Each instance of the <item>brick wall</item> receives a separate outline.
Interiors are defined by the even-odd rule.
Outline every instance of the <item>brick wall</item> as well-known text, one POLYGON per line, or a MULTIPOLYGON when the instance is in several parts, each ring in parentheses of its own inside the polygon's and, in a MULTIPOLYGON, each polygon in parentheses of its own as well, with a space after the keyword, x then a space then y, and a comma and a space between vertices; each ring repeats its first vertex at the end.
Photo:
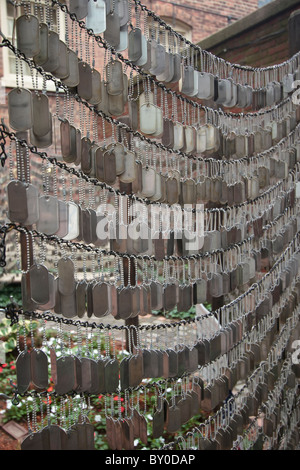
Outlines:
MULTIPOLYGON (((291 13, 299 8, 299 2, 294 1, 286 2, 286 9, 280 11, 275 7, 280 6, 279 0, 268 5, 241 21, 241 25, 237 33, 235 31, 238 24, 233 25, 227 28, 227 34, 221 31, 217 33, 212 37, 200 42, 200 46, 216 55, 234 63, 253 66, 265 66, 278 64, 288 59, 289 55, 288 20, 291 13), (274 14, 263 19, 264 8, 274 12, 274 14), (251 21, 251 16, 257 17, 257 21, 251 21), (232 34, 229 33, 232 28, 232 34), (249 28, 250 23, 253 23, 249 28)), ((284 1, 280 3, 284 6, 284 1)))
POLYGON ((177 18, 188 25, 192 26, 192 41, 197 42, 222 28, 226 27, 231 21, 235 21, 244 17, 258 8, 258 0, 249 0, 245 2, 244 0, 206 0, 206 2, 200 2, 196 0, 187 0, 189 1, 175 0, 170 2, 163 0, 146 0, 142 2, 158 15, 171 18, 177 18))

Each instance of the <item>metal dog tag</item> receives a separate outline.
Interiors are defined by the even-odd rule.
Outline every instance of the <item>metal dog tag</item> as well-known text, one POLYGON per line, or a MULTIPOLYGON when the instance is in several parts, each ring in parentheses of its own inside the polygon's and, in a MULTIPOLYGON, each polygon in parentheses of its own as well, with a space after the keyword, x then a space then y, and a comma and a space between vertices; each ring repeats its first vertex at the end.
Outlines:
POLYGON ((14 180, 9 183, 7 187, 8 201, 8 216, 11 222, 24 223, 27 219, 29 214, 28 211, 27 199, 26 186, 25 184, 18 180, 14 180))
POLYGON ((31 381, 31 359, 30 354, 28 351, 24 350, 18 356, 16 360, 16 365, 17 385, 17 389, 20 394, 21 394, 25 393, 28 389, 30 385, 31 381))
POLYGON ((33 130, 34 134, 41 137, 46 135, 51 129, 51 121, 49 107, 49 101, 47 95, 40 93, 34 93, 32 96, 32 101, 33 123, 33 130))
POLYGON ((106 16, 106 29, 104 33, 104 37, 107 42, 113 47, 117 47, 120 43, 120 19, 116 10, 114 11, 110 11, 106 16))
POLYGON ((42 64, 44 70, 48 72, 53 73, 59 66, 59 40, 60 42, 59 35, 55 32, 49 29, 48 36, 48 57, 46 62, 42 64))
POLYGON ((103 33, 106 29, 106 4, 104 0, 94 0, 88 2, 88 6, 86 20, 86 26, 88 29, 92 29, 95 34, 99 34, 103 33))
POLYGON ((57 78, 64 79, 68 77, 70 73, 69 66, 68 49, 65 43, 61 40, 59 40, 59 54, 58 67, 52 72, 57 78))
POLYGON ((92 70, 88 63, 83 61, 79 61, 78 63, 79 73, 79 83, 77 87, 77 91, 80 97, 88 101, 92 98, 93 91, 92 88, 92 70))
POLYGON ((78 20, 81 20, 87 16, 88 12, 88 1, 86 0, 70 0, 70 7, 69 5, 70 12, 75 14, 78 20))
POLYGON ((31 129, 33 125, 32 95, 30 91, 24 88, 17 87, 19 88, 15 88, 8 93, 8 103, 9 123, 12 128, 17 131, 25 131, 31 129))
POLYGON ((39 51, 34 55, 33 60, 34 61, 36 65, 42 65, 47 61, 48 57, 48 36, 49 32, 48 25, 44 23, 40 23, 39 26, 39 51))
POLYGON ((73 261, 69 258, 61 258, 58 262, 58 274, 59 282, 58 286, 59 288, 59 292, 64 295, 70 295, 74 293, 75 289, 75 281, 74 274, 75 270, 73 261))
POLYGON ((17 42, 18 48, 26 57, 33 58, 39 51, 39 23, 38 18, 32 15, 23 15, 16 19, 16 28, 17 42))
POLYGON ((47 356, 43 350, 37 349, 33 349, 30 354, 31 368, 31 379, 34 386, 38 389, 48 389, 48 360, 47 356))

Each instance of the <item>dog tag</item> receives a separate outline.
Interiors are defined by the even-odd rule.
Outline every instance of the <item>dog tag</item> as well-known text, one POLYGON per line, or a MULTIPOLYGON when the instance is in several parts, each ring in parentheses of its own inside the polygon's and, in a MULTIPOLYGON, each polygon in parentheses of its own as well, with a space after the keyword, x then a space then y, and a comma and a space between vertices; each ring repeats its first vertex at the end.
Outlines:
POLYGON ((110 304, 109 299, 110 297, 109 286, 107 283, 99 282, 93 286, 93 311, 94 315, 98 318, 100 318, 108 314, 110 310, 110 304))
POLYGON ((41 431, 37 432, 32 432, 27 436, 24 439, 21 444, 21 450, 30 450, 28 451, 37 450, 45 450, 44 441, 43 436, 41 431))
POLYGON ((34 61, 36 65, 42 65, 47 61, 48 57, 48 36, 49 32, 48 25, 44 23, 40 23, 39 26, 39 48, 38 53, 34 55, 33 60, 34 61))
POLYGON ((177 301, 176 285, 174 284, 169 284, 164 286, 163 296, 164 302, 164 308, 166 311, 170 311, 174 309, 176 305, 177 301))
POLYGON ((91 71, 91 86, 92 94, 88 101, 89 101, 89 103, 93 105, 97 105, 101 103, 102 95, 101 97, 102 88, 101 84, 102 84, 101 80, 101 76, 99 72, 96 69, 92 68, 91 71))
POLYGON ((78 57, 76 53, 70 49, 67 49, 67 58, 69 74, 68 76, 62 79, 62 82, 67 86, 71 88, 74 88, 78 86, 80 78, 79 77, 79 65, 78 57))
POLYGON ((39 23, 38 18, 32 15, 23 15, 16 19, 16 25, 17 45, 18 49, 27 57, 32 58, 39 52, 39 23))
POLYGON ((163 128, 162 143, 164 146, 172 148, 174 143, 174 130, 173 121, 172 121, 169 119, 164 119, 163 122, 163 128))
POLYGON ((130 317, 132 312, 132 300, 130 287, 123 287, 125 288, 118 289, 117 293, 118 295, 118 314, 121 319, 126 319, 130 317))
POLYGON ((31 299, 38 304, 46 304, 49 300, 50 293, 49 292, 48 271, 46 267, 40 264, 35 264, 31 266, 29 271, 30 281, 30 291, 31 299))
POLYGON ((197 131, 196 150, 198 154, 201 154, 205 152, 206 150, 206 144, 207 140, 206 133, 206 128, 203 126, 197 130, 197 131))
POLYGON ((106 16, 106 29, 104 33, 104 38, 112 47, 116 47, 119 45, 120 41, 120 19, 116 10, 114 11, 110 11, 106 16))
POLYGON ((64 355, 56 359, 56 373, 55 390, 58 395, 63 395, 71 392, 75 390, 75 365, 74 356, 68 355, 64 355))
POLYGON ((87 16, 88 12, 88 1, 86 0, 70 0, 70 7, 69 5, 70 12, 75 14, 78 20, 81 20, 87 16))
POLYGON ((68 53, 68 49, 66 45, 63 41, 59 40, 59 52, 58 67, 52 72, 57 78, 64 79, 68 77, 70 73, 69 66, 68 53))
POLYGON ((17 389, 20 394, 21 394, 25 393, 28 389, 31 382, 31 359, 30 354, 28 351, 24 350, 18 356, 16 360, 16 365, 17 385, 17 389))
POLYGON ((107 361, 105 365, 105 387, 106 393, 114 393, 117 391, 119 384, 119 364, 117 360, 116 359, 112 359, 108 361, 107 361))
POLYGON ((130 61, 135 62, 136 62, 141 58, 142 54, 142 33, 140 28, 133 28, 130 32, 128 36, 128 57, 130 61))
POLYGON ((142 133, 150 135, 155 133, 156 131, 156 106, 150 103, 148 104, 146 103, 140 107, 140 130, 142 133))
POLYGON ((166 194, 167 200, 170 205, 178 203, 179 197, 178 184, 178 180, 175 178, 167 178, 166 183, 166 194))
POLYGON ((47 72, 53 73, 59 66, 59 40, 60 42, 59 35, 55 32, 49 29, 48 38, 48 57, 46 62, 42 64, 44 70, 47 72))
POLYGON ((208 100, 213 99, 214 95, 214 77, 212 74, 204 72, 198 72, 198 91, 197 96, 199 99, 203 99, 208 100))
POLYGON ((156 410, 153 415, 152 432, 152 437, 155 439, 161 437, 163 433, 164 429, 164 410, 162 406, 161 410, 156 410))
POLYGON ((62 238, 66 236, 68 232, 68 218, 69 216, 68 211, 68 207, 66 203, 64 201, 58 200, 58 208, 59 224, 59 228, 57 232, 55 234, 57 237, 62 238))
POLYGON ((18 88, 15 88, 8 93, 8 105, 9 121, 10 125, 14 130, 19 131, 25 131, 31 129, 33 125, 32 95, 30 91, 24 88, 18 88))
POLYGON ((8 201, 8 216, 11 222, 24 223, 27 219, 29 215, 28 210, 26 187, 25 184, 18 180, 14 180, 9 183, 7 187, 8 201))
POLYGON ((58 285, 60 293, 64 295, 70 295, 74 293, 75 289, 74 268, 75 270, 73 261, 69 258, 61 258, 58 262, 58 275, 59 281, 58 285))
POLYGON ((129 387, 138 387, 140 384, 143 378, 143 358, 142 354, 138 354, 131 357, 128 364, 129 382, 129 387))
POLYGON ((179 82, 179 89, 181 93, 186 94, 190 96, 194 91, 194 68, 191 66, 183 66, 182 69, 182 77, 179 82))
POLYGON ((122 63, 118 60, 112 60, 107 64, 106 69, 106 76, 108 77, 107 82, 107 91, 109 95, 119 95, 124 92, 123 91, 124 86, 123 79, 123 68, 122 63))
POLYGON ((33 131, 35 135, 41 137, 46 135, 51 129, 51 120, 49 112, 49 101, 47 95, 40 93, 34 93, 32 96, 33 123, 33 131))
POLYGON ((181 425, 181 414, 180 409, 177 405, 173 405, 169 407, 168 421, 166 429, 168 433, 174 433, 178 431, 180 429, 181 425))
POLYGON ((119 176, 120 181, 124 183, 131 183, 135 181, 136 177, 136 157, 135 153, 131 151, 127 151, 125 154, 125 171, 121 174, 119 176))
POLYGON ((48 389, 48 361, 47 356, 43 350, 37 349, 33 349, 30 354, 31 368, 31 379, 34 386, 38 389, 48 389))
POLYGON ((77 87, 77 91, 80 97, 88 101, 92 98, 93 91, 92 88, 92 70, 88 63, 87 63, 83 61, 79 61, 78 63, 79 73, 79 83, 77 87))
POLYGON ((103 158, 104 170, 104 180, 107 184, 112 185, 115 183, 116 177, 116 159, 115 154, 113 150, 109 150, 109 151, 104 152, 103 158))
POLYGON ((106 4, 104 0, 94 0, 88 2, 87 14, 86 19, 86 26, 88 29, 92 29, 95 34, 99 34, 103 33, 106 29, 106 4))

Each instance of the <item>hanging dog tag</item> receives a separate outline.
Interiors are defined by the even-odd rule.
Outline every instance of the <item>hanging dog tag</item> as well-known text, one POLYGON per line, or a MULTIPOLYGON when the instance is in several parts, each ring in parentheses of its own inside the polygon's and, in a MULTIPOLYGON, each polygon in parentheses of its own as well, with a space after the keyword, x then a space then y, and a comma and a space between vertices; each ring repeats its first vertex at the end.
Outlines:
POLYGON ((48 271, 46 267, 40 264, 35 264, 31 266, 29 271, 30 279, 30 291, 31 299, 38 304, 44 304, 48 302, 50 297, 49 288, 48 275, 48 271))
POLYGON ((213 99, 214 95, 214 77, 212 74, 204 72, 199 72, 198 75, 198 90, 197 97, 200 99, 204 99, 208 100, 213 99))
POLYGON ((182 123, 176 122, 175 121, 173 130, 174 134, 174 141, 173 146, 174 150, 181 150, 184 146, 185 139, 184 138, 184 127, 182 123))
POLYGON ((74 240, 78 237, 79 233, 79 207, 73 202, 70 202, 66 203, 68 210, 67 208, 68 216, 68 222, 67 233, 63 238, 66 240, 74 240))
POLYGON ((68 216, 69 218, 68 210, 68 206, 64 201, 58 200, 58 208, 59 224, 59 228, 56 234, 57 237, 62 238, 66 236, 68 232, 68 216))
POLYGON ((33 58, 39 51, 39 23, 38 18, 32 15, 23 15, 16 19, 16 26, 17 42, 18 48, 26 57, 33 58))
POLYGON ((11 222, 24 223, 27 219, 29 214, 28 211, 27 200, 26 185, 20 181, 14 180, 9 183, 7 187, 8 201, 8 216, 11 222))
POLYGON ((116 359, 112 359, 108 361, 107 361, 105 365, 105 387, 106 393, 114 393, 117 391, 119 384, 119 364, 117 360, 116 359))
POLYGON ((39 218, 37 222, 37 230, 48 235, 53 235, 58 231, 59 227, 59 222, 58 201, 56 197, 50 196, 41 196, 39 199, 39 218))
POLYGON ((71 88, 74 88, 78 86, 80 78, 79 77, 79 65, 78 57, 76 53, 70 49, 67 49, 67 56, 69 75, 61 80, 67 86, 71 88))
POLYGON ((121 174, 119 176, 120 181, 124 183, 132 183, 136 178, 137 165, 136 164, 136 156, 134 152, 130 151, 126 151, 125 158, 125 171, 121 174))
POLYGON ((180 409, 177 405, 173 405, 169 407, 168 421, 167 426, 167 432, 174 433, 178 431, 180 429, 181 425, 181 416, 180 409))
POLYGON ((86 309, 86 300, 87 282, 84 280, 77 283, 76 288, 76 312, 78 317, 81 318, 84 316, 86 309))
POLYGON ((93 311, 94 315, 98 318, 100 318, 108 314, 110 310, 110 304, 109 299, 110 297, 109 286, 107 283, 99 282, 93 286, 93 311))
POLYGON ((174 284, 169 284, 164 287, 163 299, 164 297, 164 308, 166 311, 170 311, 174 309, 176 305, 177 299, 176 285, 174 284))
POLYGON ((191 66, 183 66, 182 69, 182 77, 179 82, 179 89, 181 93, 186 94, 190 96, 193 93, 194 89, 194 68, 191 66))
POLYGON ((131 301, 132 303, 131 295, 131 291, 129 287, 125 287, 119 290, 118 291, 118 314, 120 318, 125 319, 129 318, 132 312, 132 308, 131 301))
POLYGON ((34 61, 36 65, 42 65, 47 61, 48 57, 48 36, 49 32, 48 25, 44 23, 40 23, 39 26, 39 50, 35 56, 34 54, 33 61, 34 61))
POLYGON ((140 28, 134 28, 130 31, 128 41, 128 57, 130 61, 135 62, 136 62, 141 58, 142 54, 142 33, 140 28))
POLYGON ((9 121, 10 125, 14 130, 19 131, 25 131, 33 127, 32 95, 31 92, 24 88, 15 88, 8 93, 8 105, 9 121))
POLYGON ((42 64, 44 70, 48 72, 52 73, 58 68, 59 64, 59 40, 60 42, 59 35, 55 32, 51 30, 50 30, 48 34, 48 57, 46 62, 42 64))
POLYGON ((55 386, 55 390, 58 395, 63 395, 67 393, 71 393, 75 388, 75 365, 74 356, 68 355, 63 355, 56 359, 56 368, 57 374, 55 386))
POLYGON ((116 179, 116 158, 114 153, 111 149, 110 151, 106 151, 103 156, 104 162, 104 180, 107 184, 112 185, 115 183, 116 179))
POLYGON ((142 133, 150 135, 155 133, 156 131, 156 108, 153 104, 149 103, 150 104, 145 104, 140 107, 140 130, 142 133))
POLYGON ((143 168, 142 171, 142 195, 145 197, 149 198, 153 196, 155 192, 155 173, 154 169, 150 168, 143 168))
POLYGON ((160 410, 156 410, 153 415, 152 433, 153 439, 158 438, 161 436, 162 436, 164 429, 164 410, 163 408, 160 410))
POLYGON ((99 34, 103 33, 106 29, 106 4, 104 0, 94 0, 88 2, 88 7, 86 21, 86 26, 88 29, 92 29, 95 34, 99 34))
POLYGON ((106 76, 108 77, 107 82, 107 91, 109 95, 119 95, 124 92, 123 91, 124 84, 123 81, 123 68, 122 63, 118 60, 112 60, 107 64, 106 69, 106 76))
POLYGON ((28 389, 31 381, 31 365, 30 354, 28 351, 24 350, 18 356, 16 362, 17 385, 17 389, 20 394, 21 394, 25 393, 28 389))
POLYGON ((43 350, 37 349, 33 349, 30 354, 31 366, 31 377, 33 385, 38 389, 48 389, 48 361, 47 356, 43 350))
POLYGON ((70 8, 69 6, 70 12, 75 14, 78 20, 81 20, 87 16, 88 12, 88 0, 70 0, 70 8))
POLYGON ((176 178, 168 178, 166 182, 166 194, 167 200, 170 205, 178 203, 179 198, 178 187, 178 182, 176 178))
POLYGON ((74 293, 75 289, 75 283, 74 274, 75 270, 73 261, 69 258, 61 258, 58 262, 58 275, 59 281, 58 285, 60 293, 64 295, 70 295, 74 293))
POLYGON ((119 45, 120 41, 120 19, 116 10, 115 8, 115 11, 110 11, 106 16, 106 29, 104 33, 104 38, 112 47, 116 47, 119 45))
POLYGON ((69 66, 68 53, 68 49, 65 43, 61 40, 59 40, 59 49, 58 53, 59 53, 58 67, 53 71, 53 76, 54 74, 57 78, 64 79, 68 77, 70 73, 69 66))
POLYGON ((28 451, 37 450, 44 450, 44 444, 43 437, 41 432, 37 432, 33 433, 33 432, 24 438, 24 439, 21 444, 21 450, 30 450, 28 451))
POLYGON ((92 86, 92 70, 88 63, 87 63, 83 61, 79 61, 78 63, 79 73, 79 83, 77 87, 77 90, 80 97, 88 101, 92 98, 93 91, 92 86))
POLYGON ((51 129, 51 121, 49 111, 49 101, 47 95, 40 93, 34 93, 32 96, 33 123, 33 130, 34 134, 41 137, 46 135, 51 129))

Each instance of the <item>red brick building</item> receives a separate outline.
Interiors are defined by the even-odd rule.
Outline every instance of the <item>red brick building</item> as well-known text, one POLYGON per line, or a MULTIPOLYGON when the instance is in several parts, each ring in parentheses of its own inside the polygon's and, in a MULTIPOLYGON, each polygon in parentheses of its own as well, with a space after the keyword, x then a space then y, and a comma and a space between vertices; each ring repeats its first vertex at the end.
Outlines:
POLYGON ((182 34, 194 43, 195 43, 236 21, 246 16, 258 8, 258 0, 249 0, 245 1, 241 0, 208 0, 204 3, 197 0, 176 0, 172 1, 158 0, 145 0, 142 3, 152 10, 174 29, 182 34))

